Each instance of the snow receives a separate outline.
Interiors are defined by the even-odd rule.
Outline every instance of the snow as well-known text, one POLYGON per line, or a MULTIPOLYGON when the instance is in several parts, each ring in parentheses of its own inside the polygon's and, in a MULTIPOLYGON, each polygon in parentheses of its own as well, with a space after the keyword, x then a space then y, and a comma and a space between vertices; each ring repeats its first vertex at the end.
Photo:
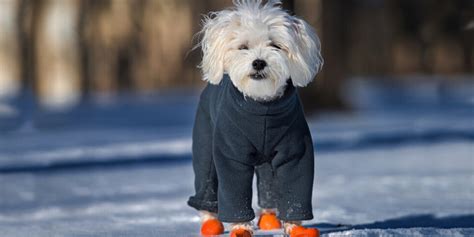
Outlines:
POLYGON ((131 157, 142 157, 153 156, 158 157, 168 155, 189 155, 189 151, 191 146, 191 139, 186 138, 167 140, 160 139, 148 141, 112 144, 108 144, 97 146, 78 146, 62 148, 58 148, 45 150, 34 150, 12 155, 4 155, 3 160, 1 156, 0 166, 11 168, 36 165, 45 167, 57 164, 72 163, 83 163, 87 160, 94 162, 98 162, 117 161, 131 157))
MULTIPOLYGON (((0 117, 0 128, 8 132, 0 133, 0 236, 170 236, 198 236, 199 220, 197 213, 186 205, 187 198, 193 193, 193 176, 191 164, 191 131, 197 97, 193 96, 166 97, 157 103, 140 100, 139 107, 127 98, 125 103, 96 108, 84 107, 61 114, 37 112, 35 121, 16 122, 9 117, 0 117)), ((320 228, 324 236, 474 236, 474 110, 462 102, 461 105, 417 107, 404 106, 403 110, 391 107, 366 109, 347 114, 325 114, 309 119, 315 143, 316 173, 313 204, 315 219, 304 224, 320 228)), ((20 118, 24 118, 25 111, 19 110, 20 118)))
MULTIPOLYGON (((314 204, 315 220, 305 224, 317 226, 326 223, 350 225, 355 228, 380 221, 400 223, 405 225, 403 230, 357 230, 348 235, 328 235, 333 236, 384 236, 407 236, 408 230, 413 237, 425 233, 442 236, 447 233, 458 234, 474 233, 468 229, 451 230, 438 229, 410 229, 420 223, 428 223, 428 227, 473 227, 474 215, 474 188, 470 181, 474 180, 473 142, 448 142, 428 145, 413 145, 395 148, 383 148, 317 154, 314 204), (443 226, 447 218, 458 217, 462 220, 443 226), (409 219, 416 216, 420 219, 409 219)), ((184 204, 192 191, 192 171, 190 162, 173 164, 138 164, 108 168, 106 173, 102 168, 72 169, 49 172, 23 172, 0 175, 1 190, 0 207, 0 229, 10 236, 49 236, 69 236, 75 234, 83 234, 87 236, 104 236, 100 233, 118 233, 151 236, 145 233, 174 236, 187 233, 195 233, 198 228, 198 214, 184 204)))
POLYGON ((319 221, 331 223, 338 223, 361 224, 389 218, 398 218, 418 214, 431 214, 443 216, 470 214, 474 212, 473 198, 474 188, 467 180, 474 180, 474 164, 472 143, 446 143, 434 145, 415 145, 392 149, 388 148, 365 151, 356 151, 337 153, 317 156, 317 176, 315 193, 317 206, 316 211, 319 221))

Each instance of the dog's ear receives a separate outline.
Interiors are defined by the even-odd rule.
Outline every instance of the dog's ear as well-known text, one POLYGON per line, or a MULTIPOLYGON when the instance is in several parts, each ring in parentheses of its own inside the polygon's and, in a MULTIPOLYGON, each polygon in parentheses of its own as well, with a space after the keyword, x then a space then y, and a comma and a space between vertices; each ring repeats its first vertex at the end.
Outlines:
POLYGON ((290 17, 291 27, 294 32, 296 45, 294 47, 289 53, 290 75, 295 86, 303 87, 310 83, 322 68, 324 62, 321 53, 321 47, 319 38, 311 26, 303 20, 295 17, 290 17))
POLYGON ((205 19, 203 28, 202 33, 203 33, 203 37, 201 41, 201 46, 203 54, 203 58, 200 66, 202 70, 203 74, 203 79, 207 81, 212 84, 219 84, 222 79, 224 72, 224 58, 227 46, 226 42, 227 38, 225 32, 229 22, 223 20, 219 14, 215 14, 213 18, 209 17, 210 18, 205 19))

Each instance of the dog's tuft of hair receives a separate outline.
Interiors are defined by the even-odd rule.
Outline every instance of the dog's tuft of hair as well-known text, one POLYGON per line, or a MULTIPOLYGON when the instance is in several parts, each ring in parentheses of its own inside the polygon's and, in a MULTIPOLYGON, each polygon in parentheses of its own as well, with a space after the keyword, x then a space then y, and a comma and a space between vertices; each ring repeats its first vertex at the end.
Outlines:
POLYGON ((203 19, 202 38, 199 44, 202 48, 203 58, 200 66, 205 80, 212 84, 219 84, 224 74, 228 74, 232 82, 245 96, 250 97, 258 101, 268 101, 279 98, 283 93, 289 78, 295 86, 303 87, 310 83, 323 66, 323 59, 321 55, 321 48, 319 38, 310 25, 301 19, 290 15, 282 9, 280 0, 270 0, 264 3, 260 0, 233 0, 234 7, 229 9, 211 13, 203 19))

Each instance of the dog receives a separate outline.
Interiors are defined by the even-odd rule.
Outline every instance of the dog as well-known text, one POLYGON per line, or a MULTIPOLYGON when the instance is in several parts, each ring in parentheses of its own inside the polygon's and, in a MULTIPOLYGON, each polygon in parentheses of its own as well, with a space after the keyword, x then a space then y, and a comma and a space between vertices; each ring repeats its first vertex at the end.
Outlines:
POLYGON ((319 236, 317 229, 301 227, 301 221, 312 219, 312 196, 314 173, 314 162, 313 143, 296 88, 308 85, 322 68, 323 62, 319 38, 310 25, 303 20, 289 14, 281 8, 281 0, 270 0, 264 3, 260 0, 234 0, 234 8, 211 13, 203 20, 202 37, 200 44, 203 56, 200 66, 204 80, 208 82, 200 97, 193 130, 193 167, 195 175, 195 195, 190 197, 188 204, 202 213, 201 234, 206 235, 218 235, 224 232, 223 221, 231 224, 231 236, 252 236, 253 230, 251 222, 256 216, 252 206, 252 179, 257 174, 258 204, 261 209, 258 224, 259 229, 274 229, 284 227, 285 232, 293 236, 319 236))

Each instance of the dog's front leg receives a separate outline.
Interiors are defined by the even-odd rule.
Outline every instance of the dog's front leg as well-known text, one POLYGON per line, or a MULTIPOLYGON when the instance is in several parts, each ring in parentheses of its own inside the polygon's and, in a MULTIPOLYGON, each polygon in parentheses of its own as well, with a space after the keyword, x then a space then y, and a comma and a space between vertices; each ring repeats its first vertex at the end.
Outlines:
POLYGON ((218 186, 218 219, 224 222, 231 223, 232 228, 231 235, 240 236, 252 235, 252 225, 249 223, 255 218, 255 214, 252 208, 252 185, 255 169, 255 159, 254 155, 256 152, 254 147, 246 137, 234 124, 228 122, 227 117, 221 117, 216 126, 213 137, 213 155, 216 168, 219 185, 218 186), (238 235, 236 235, 241 232, 245 232, 238 235))

